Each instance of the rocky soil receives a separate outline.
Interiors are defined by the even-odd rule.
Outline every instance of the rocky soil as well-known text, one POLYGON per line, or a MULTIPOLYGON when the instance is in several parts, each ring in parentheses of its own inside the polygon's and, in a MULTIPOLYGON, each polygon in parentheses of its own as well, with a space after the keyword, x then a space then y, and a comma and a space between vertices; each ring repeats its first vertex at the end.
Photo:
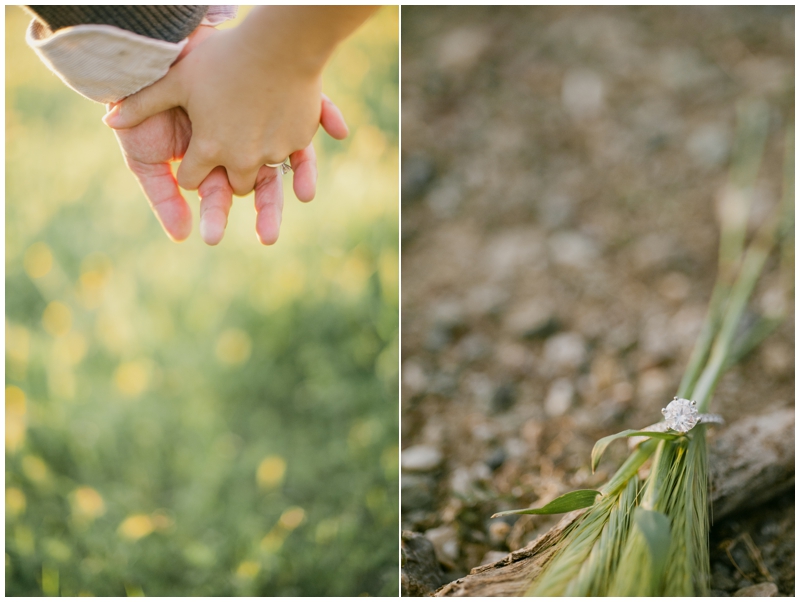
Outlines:
MULTIPOLYGON (((716 273, 719 223, 715 209, 728 181, 737 103, 758 98, 770 106, 770 134, 754 195, 751 225, 756 226, 780 199, 783 132, 794 112, 794 7, 757 8, 404 7, 402 18, 402 528, 423 534, 433 545, 446 581, 524 545, 554 524, 558 517, 488 518, 496 511, 544 503, 569 490, 600 486, 627 454, 624 444, 612 445, 594 475, 588 468, 593 443, 604 435, 653 423, 677 387, 707 305, 716 273)), ((728 419, 794 405, 793 253, 782 263, 772 259, 751 303, 750 317, 787 312, 781 327, 721 380, 711 407, 728 419)), ((716 595, 730 595, 752 584, 775 583, 778 595, 794 595, 794 493, 752 511, 720 521, 712 527, 712 585, 716 595)))

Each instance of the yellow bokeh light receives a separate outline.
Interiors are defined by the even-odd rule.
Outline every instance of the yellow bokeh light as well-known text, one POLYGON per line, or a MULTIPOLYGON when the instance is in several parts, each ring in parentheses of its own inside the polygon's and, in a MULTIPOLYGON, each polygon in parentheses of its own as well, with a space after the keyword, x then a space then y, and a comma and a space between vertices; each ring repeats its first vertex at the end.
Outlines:
POLYGON ((13 487, 8 487, 6 490, 5 504, 7 516, 12 517, 18 516, 24 512, 26 507, 26 498, 24 494, 20 489, 13 487))
POLYGON ((68 545, 54 538, 48 538, 43 541, 44 552, 53 559, 59 562, 66 562, 71 556, 72 552, 68 545))
POLYGON ((96 272, 92 271, 80 275, 79 284, 77 288, 77 295, 82 305, 88 309, 96 309, 102 303, 106 279, 101 275, 96 272))
POLYGON ((9 359, 23 364, 27 363, 30 351, 30 332, 23 326, 6 323, 6 351, 9 359))
POLYGON ((315 539, 317 543, 323 545, 328 543, 336 537, 339 531, 340 521, 335 518, 331 518, 327 519, 324 519, 319 522, 315 530, 315 539))
POLYGON ((59 572, 57 568, 46 565, 42 566, 41 586, 43 593, 47 596, 59 596, 59 572))
POLYGON ((355 450, 368 447, 371 444, 379 437, 381 429, 381 425, 379 421, 375 419, 364 419, 356 422, 351 428, 348 434, 348 444, 350 448, 355 450))
POLYGON ((216 355, 220 362, 230 365, 234 365, 244 363, 250 357, 252 349, 252 343, 248 334, 240 329, 231 328, 226 330, 221 333, 217 341, 216 350, 216 355))
POLYGON ((49 247, 44 242, 37 242, 32 245, 26 251, 23 260, 23 265, 27 274, 33 279, 41 278, 47 275, 51 271, 53 264, 53 256, 49 247))
POLYGON ((166 531, 170 529, 174 526, 175 522, 171 516, 165 510, 157 510, 150 516, 154 527, 158 531, 166 531))
POLYGON ((399 446, 391 446, 384 449, 381 455, 380 461, 385 475, 388 480, 396 479, 397 475, 399 472, 399 446))
POLYGON ((73 515, 79 519, 93 520, 101 516, 105 513, 105 505, 102 496, 94 489, 85 485, 73 491, 70 497, 73 515))
POLYGON ((49 477, 49 471, 44 461, 39 457, 31 455, 27 455, 22 460, 22 469, 24 474, 32 481, 40 484, 48 481, 49 477))
POLYGON ((107 280, 107 276, 95 270, 91 270, 81 274, 79 282, 79 297, 83 305, 88 309, 93 309, 99 306, 103 297, 103 293, 107 280))
POLYGON ((121 363, 114 372, 114 383, 118 390, 124 395, 128 397, 135 397, 141 394, 148 388, 152 374, 152 362, 147 359, 141 359, 121 363))
POLYGON ((290 507, 282 513, 278 523, 280 526, 289 531, 296 529, 305 519, 305 512, 303 508, 299 507, 290 507))
POLYGON ((348 255, 347 259, 339 267, 335 275, 335 279, 343 290, 347 293, 353 295, 359 295, 363 290, 372 271, 370 264, 357 249, 348 255))
POLYGON ((278 456, 269 456, 262 460, 258 467, 256 477, 258 485, 264 488, 272 488, 280 484, 284 477, 286 469, 286 463, 284 459, 278 456))
POLYGON ((64 304, 58 301, 53 301, 47 305, 43 313, 42 322, 45 330, 50 334, 56 337, 64 336, 70 331, 72 324, 72 311, 64 304))
POLYGON ((399 284, 399 265, 397 252, 393 250, 384 250, 381 254, 379 261, 379 274, 383 296, 388 301, 397 301, 399 284))
POLYGON ((265 552, 274 554, 280 550, 285 540, 285 534, 279 529, 274 529, 263 537, 260 543, 260 548, 265 552))
POLYGON ((351 153, 353 153, 353 157, 360 161, 369 160, 380 156, 385 152, 387 145, 386 137, 380 129, 371 125, 365 124, 359 128, 351 144, 351 153))
POLYGON ((95 324, 95 331, 97 338, 109 352, 120 354, 123 353, 136 343, 136 339, 134 330, 129 321, 125 321, 122 312, 105 311, 104 309, 99 310, 95 324))
POLYGON ((367 493, 365 497, 365 502, 368 509, 374 513, 387 505, 388 497, 385 489, 378 487, 372 487, 367 493))
POLYGON ((128 517, 121 523, 118 529, 118 533, 124 538, 130 540, 135 541, 150 534, 154 531, 155 527, 149 515, 143 514, 136 514, 128 517))
POLYGON ((5 408, 5 418, 6 450, 13 452, 21 448, 25 438, 27 408, 26 403, 25 393, 18 387, 12 385, 6 387, 5 408))
POLYGON ((49 393, 52 397, 70 400, 75 399, 76 387, 76 379, 70 367, 59 363, 52 363, 47 366, 47 380, 49 393))
POLYGON ((237 567, 236 572, 236 576, 240 578, 247 579, 252 579, 256 577, 260 570, 260 564, 254 561, 244 561, 237 567))
POLYGON ((17 550, 21 555, 26 556, 32 555, 35 550, 35 539, 31 530, 27 527, 23 525, 18 525, 14 530, 14 542, 17 550))
POLYGON ((127 597, 146 597, 142 587, 136 585, 128 584, 124 585, 127 597))
POLYGON ((53 345, 53 359, 57 362, 69 365, 76 365, 80 363, 85 356, 88 346, 86 339, 82 334, 73 331, 56 340, 53 345))

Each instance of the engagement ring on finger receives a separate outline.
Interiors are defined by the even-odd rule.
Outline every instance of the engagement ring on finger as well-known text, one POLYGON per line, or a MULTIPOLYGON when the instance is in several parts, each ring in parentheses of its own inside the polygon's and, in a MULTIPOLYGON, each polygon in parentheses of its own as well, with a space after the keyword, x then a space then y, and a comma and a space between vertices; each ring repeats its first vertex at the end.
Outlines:
POLYGON ((280 168, 282 174, 286 174, 293 170, 290 165, 287 158, 284 162, 273 164, 264 164, 268 167, 273 168, 280 168))
MULTIPOLYGON (((675 397, 666 407, 661 410, 665 420, 638 430, 646 432, 673 432, 684 434, 690 431, 698 424, 724 424, 724 420, 719 414, 698 414, 695 401, 675 397)), ((630 437, 629 442, 630 446, 634 447, 646 439, 646 437, 630 437)))

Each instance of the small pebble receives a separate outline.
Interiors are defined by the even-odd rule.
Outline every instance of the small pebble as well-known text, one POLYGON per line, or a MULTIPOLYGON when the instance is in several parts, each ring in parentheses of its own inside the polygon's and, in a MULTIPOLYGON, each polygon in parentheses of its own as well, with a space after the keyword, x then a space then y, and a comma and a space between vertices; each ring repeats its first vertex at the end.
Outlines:
POLYGON ((691 291, 691 282, 687 276, 679 272, 670 272, 659 281, 658 286, 659 293, 669 301, 678 302, 684 301, 689 295, 691 291))
POLYGON ((459 554, 459 549, 458 536, 456 528, 452 526, 442 526, 427 530, 424 534, 427 539, 433 544, 436 555, 439 561, 447 566, 452 566, 457 559, 459 554))
POLYGON ((504 327, 506 331, 520 338, 536 338, 549 336, 557 330, 557 321, 550 309, 540 304, 528 302, 523 305, 512 310, 506 317, 504 321, 504 327))
POLYGON ((490 453, 485 462, 488 467, 493 471, 498 469, 505 462, 506 458, 506 451, 502 448, 497 448, 490 453))
POLYGON ((466 26, 451 30, 440 38, 436 61, 441 71, 447 73, 455 73, 469 69, 475 64, 493 39, 488 27, 466 26))
POLYGON ((544 354, 546 362, 557 370, 572 369, 578 368, 584 361, 586 354, 586 348, 584 340, 579 334, 572 332, 567 332, 550 337, 545 343, 544 350, 544 354))
POLYGON ((774 597, 778 596, 778 588, 776 584, 769 582, 764 582, 739 589, 732 595, 736 597, 774 597))
POLYGON ((638 385, 638 394, 641 398, 649 400, 658 400, 666 398, 670 398, 668 392, 671 382, 669 374, 664 369, 658 368, 651 368, 641 374, 638 385))
POLYGON ((551 236, 549 243, 551 258, 555 264, 562 267, 585 268, 589 268, 598 256, 599 252, 595 244, 586 236, 577 232, 571 231, 557 233, 551 236))
POLYGON ((443 458, 442 452, 433 446, 423 445, 416 445, 408 448, 402 451, 401 458, 401 465, 403 470, 411 472, 428 472, 436 469, 442 464, 443 458))
POLYGON ((544 407, 545 414, 550 417, 556 417, 564 415, 571 408, 575 393, 575 388, 568 379, 557 379, 551 386, 546 397, 544 407))
POLYGON ((402 373, 403 384, 412 395, 415 395, 424 392, 428 384, 428 380, 423 366, 420 361, 411 358, 403 362, 402 373))
POLYGON ((596 117, 602 110, 604 103, 605 88, 602 77, 594 71, 579 68, 568 71, 564 79, 562 89, 562 103, 567 112, 576 119, 596 117))
POLYGON ((702 166, 708 168, 718 167, 723 164, 727 157, 730 146, 730 134, 727 128, 722 124, 711 123, 699 126, 690 136, 686 145, 687 150, 691 157, 702 166))
POLYGON ((428 333, 425 342, 425 349, 432 352, 439 352, 446 348, 452 340, 450 329, 435 325, 428 333))
POLYGON ((435 500, 435 492, 436 482, 431 478, 426 476, 403 474, 401 477, 401 507, 404 513, 408 512, 429 510, 433 508, 435 500))
POLYGON ((403 159, 402 163, 401 178, 402 203, 405 205, 415 200, 421 196, 434 178, 435 172, 432 162, 427 157, 417 154, 403 159))
POLYGON ((716 562, 712 570, 711 581, 713 587, 720 590, 732 591, 736 589, 736 582, 731 578, 729 570, 723 565, 716 562))
POLYGON ((464 362, 469 363, 482 358, 489 354, 491 350, 490 342, 485 335, 476 332, 465 337, 458 343, 458 351, 461 358, 464 362))
POLYGON ((557 192, 544 196, 538 208, 540 221, 548 228, 553 229, 568 226, 574 214, 575 201, 571 196, 557 192))
POLYGON ((501 385, 496 389, 492 398, 491 409, 493 413, 501 413, 510 409, 514 404, 516 400, 516 388, 514 383, 507 382, 501 385))
POLYGON ((479 566, 487 565, 492 564, 499 561, 508 556, 508 552, 498 551, 488 551, 484 556, 481 561, 479 566))
POLYGON ((507 301, 509 296, 508 292, 499 286, 486 285, 472 288, 468 294, 465 303, 465 309, 470 315, 475 316, 490 315, 498 313, 507 301))
POLYGON ((760 350, 762 364, 766 373, 770 376, 775 377, 782 377, 794 374, 794 362, 793 351, 791 347, 780 341, 766 341, 760 350))
POLYGON ((443 372, 440 372, 433 375, 429 383, 428 392, 445 397, 450 397, 455 393, 457 386, 457 380, 455 376, 451 374, 443 372))
POLYGON ((511 525, 502 519, 493 519, 490 523, 488 528, 490 540, 493 545, 501 546, 505 544, 505 541, 511 530, 511 525))

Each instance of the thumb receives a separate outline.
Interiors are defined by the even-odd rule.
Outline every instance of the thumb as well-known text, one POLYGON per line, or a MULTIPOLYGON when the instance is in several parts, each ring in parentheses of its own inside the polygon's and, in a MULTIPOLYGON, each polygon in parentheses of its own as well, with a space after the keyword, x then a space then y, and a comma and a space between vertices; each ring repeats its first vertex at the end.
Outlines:
POLYGON ((349 131, 343 116, 341 112, 338 108, 327 96, 323 94, 320 121, 323 128, 331 137, 338 140, 342 140, 347 137, 349 131))
POLYGON ((131 128, 138 125, 149 117, 175 107, 182 106, 182 102, 177 71, 179 67, 175 65, 162 79, 115 104, 103 118, 103 122, 108 126, 114 129, 120 129, 131 128))

